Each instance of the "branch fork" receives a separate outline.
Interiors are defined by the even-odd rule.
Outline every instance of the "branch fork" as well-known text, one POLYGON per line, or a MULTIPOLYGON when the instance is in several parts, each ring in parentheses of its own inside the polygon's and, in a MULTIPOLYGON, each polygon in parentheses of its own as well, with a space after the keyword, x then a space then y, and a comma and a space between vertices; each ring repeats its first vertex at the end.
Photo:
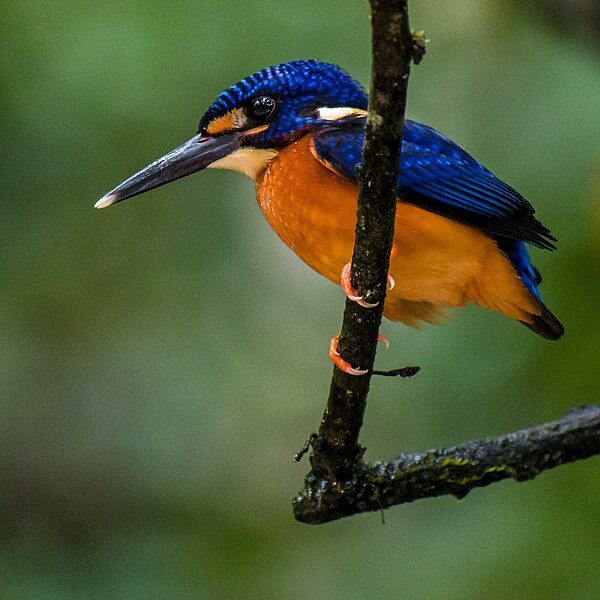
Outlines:
POLYGON ((364 449, 359 440, 372 375, 409 376, 417 373, 418 367, 383 372, 373 370, 385 297, 397 199, 395 190, 401 149, 408 81, 411 63, 419 64, 425 52, 424 32, 410 33, 407 0, 370 0, 371 10, 373 62, 371 87, 362 162, 359 172, 359 192, 355 243, 350 278, 351 288, 371 306, 365 307, 347 298, 337 351, 346 364, 359 365, 364 374, 351 375, 335 367, 326 408, 317 434, 312 434, 295 458, 296 463, 309 451, 311 467, 303 488, 293 500, 294 515, 300 522, 318 524, 363 512, 374 511, 423 498, 449 494, 461 499, 472 490, 511 477, 519 482, 531 479, 544 470, 600 453, 600 406, 584 406, 573 409, 555 421, 494 438, 468 442, 456 447, 402 455, 388 462, 363 462, 364 449))

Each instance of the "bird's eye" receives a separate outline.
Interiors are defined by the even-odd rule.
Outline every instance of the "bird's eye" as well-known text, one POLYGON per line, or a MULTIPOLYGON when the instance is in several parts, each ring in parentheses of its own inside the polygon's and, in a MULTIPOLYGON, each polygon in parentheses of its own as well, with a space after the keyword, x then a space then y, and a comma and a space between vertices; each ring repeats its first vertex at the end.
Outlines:
POLYGON ((277 103, 274 98, 267 96, 259 96, 251 100, 247 108, 247 116, 258 124, 267 123, 274 115, 277 107, 277 103))

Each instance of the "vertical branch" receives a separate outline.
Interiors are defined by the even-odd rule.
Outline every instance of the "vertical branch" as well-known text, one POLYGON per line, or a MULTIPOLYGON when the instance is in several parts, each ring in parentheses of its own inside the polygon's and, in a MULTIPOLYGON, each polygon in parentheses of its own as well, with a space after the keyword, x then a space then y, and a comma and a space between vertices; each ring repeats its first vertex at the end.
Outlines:
POLYGON ((372 75, 365 141, 359 179, 359 191, 355 245, 352 261, 352 283, 354 288, 370 302, 378 302, 375 308, 364 308, 351 300, 346 301, 339 347, 341 356, 355 367, 369 370, 365 375, 353 376, 334 368, 328 402, 317 437, 313 441, 312 465, 314 474, 339 480, 353 472, 363 452, 358 441, 364 415, 377 346, 378 335, 386 292, 390 252, 392 248, 397 197, 395 192, 400 153, 410 67, 414 49, 409 26, 407 0, 371 0, 372 42, 372 75))

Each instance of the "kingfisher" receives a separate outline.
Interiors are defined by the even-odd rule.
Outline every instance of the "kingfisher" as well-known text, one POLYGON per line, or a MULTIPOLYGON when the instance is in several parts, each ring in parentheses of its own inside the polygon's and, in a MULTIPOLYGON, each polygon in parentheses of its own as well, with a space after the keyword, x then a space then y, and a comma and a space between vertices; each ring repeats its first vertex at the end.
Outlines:
MULTIPOLYGON (((373 306, 352 288, 350 274, 355 231, 358 190, 357 175, 364 141, 368 99, 365 89, 338 65, 312 60, 300 60, 268 67, 245 78, 220 93, 201 118, 197 135, 124 181, 96 202, 95 208, 103 208, 206 168, 229 169, 245 174, 255 181, 257 202, 265 218, 282 241, 309 266, 341 287, 350 299, 368 308, 373 306)), ((407 119, 404 124, 399 173, 396 183, 397 207, 384 316, 412 327, 443 322, 447 309, 474 304, 510 317, 548 340, 558 340, 564 333, 563 326, 543 302, 539 289, 542 277, 531 261, 526 244, 553 250, 556 240, 534 215, 534 208, 524 197, 492 173, 457 144, 430 126, 407 119)), ((330 342, 329 355, 340 370, 353 375, 367 373, 340 358, 337 337, 330 342)))

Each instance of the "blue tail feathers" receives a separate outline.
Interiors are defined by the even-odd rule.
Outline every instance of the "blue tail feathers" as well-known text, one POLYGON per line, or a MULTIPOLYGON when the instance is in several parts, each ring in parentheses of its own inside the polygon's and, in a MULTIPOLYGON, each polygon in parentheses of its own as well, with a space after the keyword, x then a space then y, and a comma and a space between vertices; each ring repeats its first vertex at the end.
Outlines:
POLYGON ((525 243, 517 240, 506 238, 497 238, 497 242, 499 247, 507 256, 514 266, 519 276, 527 288, 540 304, 541 310, 541 315, 533 315, 533 323, 522 322, 525 326, 546 339, 553 340, 558 340, 564 333, 564 328, 562 324, 543 302, 541 296, 538 285, 541 283, 541 277, 538 271, 532 264, 525 243))

